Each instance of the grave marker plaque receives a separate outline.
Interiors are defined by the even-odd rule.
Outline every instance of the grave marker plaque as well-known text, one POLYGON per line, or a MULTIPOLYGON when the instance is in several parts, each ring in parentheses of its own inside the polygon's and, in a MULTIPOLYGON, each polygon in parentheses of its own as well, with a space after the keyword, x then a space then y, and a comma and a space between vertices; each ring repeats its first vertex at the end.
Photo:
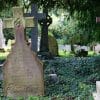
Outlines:
POLYGON ((31 51, 29 47, 28 47, 26 42, 24 38, 24 31, 25 27, 33 27, 33 23, 34 23, 33 17, 25 18, 23 16, 23 11, 21 7, 14 7, 13 10, 13 18, 9 20, 10 19, 6 19, 4 20, 5 24, 5 28, 14 28, 16 41, 14 45, 10 54, 9 54, 7 59, 4 65, 3 76, 4 74, 4 95, 7 96, 11 97, 16 98, 20 96, 26 97, 31 95, 35 96, 39 96, 44 94, 44 89, 43 72, 42 63, 37 57, 35 53, 31 51))

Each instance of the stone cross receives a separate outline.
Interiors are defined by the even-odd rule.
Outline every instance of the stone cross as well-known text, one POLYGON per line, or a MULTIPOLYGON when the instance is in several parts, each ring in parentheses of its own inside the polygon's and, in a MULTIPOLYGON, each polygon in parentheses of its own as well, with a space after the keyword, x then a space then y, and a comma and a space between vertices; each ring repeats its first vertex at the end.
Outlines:
POLYGON ((100 100, 100 81, 96 81, 96 89, 97 91, 93 93, 94 100, 100 100))
POLYGON ((37 58, 36 54, 32 51, 30 49, 27 45, 26 40, 25 42, 24 31, 25 27, 33 27, 34 25, 33 26, 34 21, 33 17, 23 17, 23 12, 22 7, 14 7, 13 10, 13 18, 7 19, 4 20, 4 28, 14 28, 15 33, 16 41, 12 49, 10 54, 9 54, 7 59, 3 67, 4 67, 3 71, 4 83, 4 95, 10 97, 14 98, 15 99, 20 96, 26 97, 31 95, 36 96, 44 95, 44 88, 43 73, 42 62, 37 58))
POLYGON ((0 49, 4 49, 5 47, 5 39, 3 33, 3 23, 1 18, 0 20, 0 49))
POLYGON ((40 22, 41 28, 41 35, 40 48, 40 52, 49 52, 48 38, 48 28, 52 22, 52 18, 48 15, 48 9, 45 10, 47 11, 42 11, 46 13, 46 18, 41 20, 40 20, 39 24, 40 22), (44 46, 43 47, 43 45, 44 45, 44 46))
POLYGON ((26 13, 25 15, 26 17, 30 17, 34 16, 35 24, 34 22, 35 26, 32 28, 31 35, 31 49, 36 52, 37 52, 37 49, 38 45, 37 47, 38 43, 38 20, 45 19, 46 17, 44 13, 40 13, 36 12, 38 11, 37 5, 36 4, 32 4, 31 9, 31 13, 26 13))
POLYGON ((17 22, 17 24, 21 24, 19 23, 22 22, 23 26, 26 27, 34 27, 34 23, 33 19, 35 18, 31 17, 24 17, 23 14, 23 7, 14 7, 13 10, 13 18, 8 18, 3 20, 4 24, 4 28, 14 28, 15 23, 17 22), (22 21, 20 21, 20 20, 21 20, 22 21))

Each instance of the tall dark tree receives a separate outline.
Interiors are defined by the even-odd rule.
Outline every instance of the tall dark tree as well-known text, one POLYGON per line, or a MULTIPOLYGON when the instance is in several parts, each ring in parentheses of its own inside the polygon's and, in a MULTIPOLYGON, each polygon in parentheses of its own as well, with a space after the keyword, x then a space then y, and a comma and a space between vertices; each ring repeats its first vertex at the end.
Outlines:
MULTIPOLYGON (((95 18, 98 13, 98 11, 100 11, 98 7, 100 6, 99 3, 100 5, 100 0, 29 0, 25 1, 27 0, 23 0, 22 1, 23 1, 23 4, 26 8, 33 3, 36 3, 38 6, 39 7, 43 9, 43 12, 47 13, 45 14, 48 15, 48 11, 52 9, 53 8, 60 8, 67 9, 69 12, 71 17, 72 15, 73 16, 75 12, 79 13, 77 14, 77 18, 79 21, 79 27, 84 28, 82 29, 86 28, 91 27, 91 32, 93 28, 94 30, 95 24, 95 18), (24 3, 27 2, 29 1, 29 4, 27 5, 24 3)), ((44 31, 42 34, 42 39, 43 41, 41 43, 41 48, 42 50, 40 51, 48 51, 48 34, 47 32, 46 34, 47 30, 43 29, 44 28, 46 27, 42 27, 42 30, 43 31, 44 31)), ((0 10, 4 9, 2 8, 7 8, 9 4, 10 5, 13 6, 18 5, 20 4, 21 0, 5 0, 1 0, 0 3, 1 4, 0 7, 1 9, 0 10)), ((43 26, 45 26, 45 20, 43 23, 43 26)))

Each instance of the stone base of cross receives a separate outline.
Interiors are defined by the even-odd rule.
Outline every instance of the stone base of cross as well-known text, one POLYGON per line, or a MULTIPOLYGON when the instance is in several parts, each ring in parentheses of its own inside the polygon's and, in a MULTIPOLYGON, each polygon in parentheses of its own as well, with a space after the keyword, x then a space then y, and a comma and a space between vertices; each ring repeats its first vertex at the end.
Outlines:
POLYGON ((93 96, 94 100, 100 100, 100 81, 96 81, 96 92, 93 93, 93 96))

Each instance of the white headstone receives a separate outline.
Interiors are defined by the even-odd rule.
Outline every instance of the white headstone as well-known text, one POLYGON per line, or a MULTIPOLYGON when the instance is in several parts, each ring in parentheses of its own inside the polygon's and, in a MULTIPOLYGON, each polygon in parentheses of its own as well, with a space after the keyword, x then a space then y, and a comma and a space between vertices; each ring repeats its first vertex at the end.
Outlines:
POLYGON ((71 50, 71 45, 60 45, 58 46, 59 50, 63 51, 67 51, 70 52, 71 50))
POLYGON ((93 93, 94 100, 100 100, 100 81, 96 81, 96 92, 93 93))
POLYGON ((5 39, 3 33, 3 23, 1 18, 0 20, 0 49, 4 49, 5 47, 5 39))
POLYGON ((98 44, 95 46, 95 50, 96 54, 99 54, 100 52, 100 44, 98 44))

